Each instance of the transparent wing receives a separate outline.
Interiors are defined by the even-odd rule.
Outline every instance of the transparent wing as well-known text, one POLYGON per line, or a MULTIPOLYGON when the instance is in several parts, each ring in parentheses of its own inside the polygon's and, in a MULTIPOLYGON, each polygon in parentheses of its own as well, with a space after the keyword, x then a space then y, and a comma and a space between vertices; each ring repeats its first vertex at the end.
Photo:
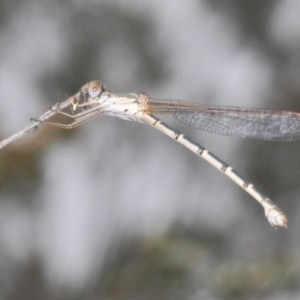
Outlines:
POLYGON ((214 106, 204 105, 196 103, 176 100, 167 101, 151 99, 149 104, 149 108, 152 113, 172 113, 176 119, 188 125, 199 129, 217 134, 236 137, 250 137, 260 139, 278 141, 291 141, 300 139, 300 114, 295 112, 275 110, 253 109, 248 108, 224 106, 214 106))

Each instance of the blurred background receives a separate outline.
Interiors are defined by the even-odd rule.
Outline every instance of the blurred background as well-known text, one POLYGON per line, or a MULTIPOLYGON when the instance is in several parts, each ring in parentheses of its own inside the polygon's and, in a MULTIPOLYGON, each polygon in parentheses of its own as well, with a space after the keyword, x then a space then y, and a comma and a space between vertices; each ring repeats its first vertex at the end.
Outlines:
MULTIPOLYGON (((0 299, 287 299, 299 299, 300 295, 300 205, 300 142, 282 143, 214 136, 185 126, 170 118, 166 119, 171 125, 187 134, 229 163, 281 207, 289 216, 289 230, 272 229, 265 219, 262 208, 248 195, 219 172, 178 144, 147 126, 104 116, 71 131, 45 127, 0 151, 0 299)), ((29 118, 40 115, 51 105, 75 93, 86 82, 95 79, 102 80, 113 92, 143 92, 155 98, 182 99, 210 104, 257 107, 300 111, 300 2, 296 0, 285 1, 209 0, 169 1, 107 0, 45 1, 34 0, 18 1, 0 0, 0 138, 4 138, 27 125, 29 118)))

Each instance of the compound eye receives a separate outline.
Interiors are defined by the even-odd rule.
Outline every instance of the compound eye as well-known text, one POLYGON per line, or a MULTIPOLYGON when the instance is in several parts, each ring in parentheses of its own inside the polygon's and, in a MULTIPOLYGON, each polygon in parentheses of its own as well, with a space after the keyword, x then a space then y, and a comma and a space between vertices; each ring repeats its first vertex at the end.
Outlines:
POLYGON ((99 94, 101 94, 103 90, 103 86, 101 82, 99 81, 93 81, 89 83, 88 88, 88 93, 90 97, 95 98, 99 96, 101 95, 99 94))

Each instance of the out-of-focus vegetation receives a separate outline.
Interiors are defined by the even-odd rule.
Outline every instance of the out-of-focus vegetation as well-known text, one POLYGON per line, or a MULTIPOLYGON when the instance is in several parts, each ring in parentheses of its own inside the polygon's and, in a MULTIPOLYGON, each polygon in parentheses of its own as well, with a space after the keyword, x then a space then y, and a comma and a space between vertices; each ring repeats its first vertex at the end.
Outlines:
MULTIPOLYGON (((289 218, 289 230, 275 230, 269 227, 258 204, 220 174, 180 147, 144 125, 105 118, 91 122, 73 131, 45 128, 0 151, 0 299, 173 299, 299 299, 299 274, 300 246, 299 233, 299 208, 300 144, 239 140, 198 133, 179 124, 170 122, 226 160, 253 182, 285 210, 289 218)), ((30 118, 40 114, 53 104, 76 92, 82 84, 93 79, 100 79, 112 90, 119 92, 144 92, 156 98, 175 98, 215 104, 265 107, 300 111, 300 26, 298 1, 201 1, 149 3, 135 0, 123 1, 19 1, 0 0, 0 134, 4 137, 21 128, 30 118)))

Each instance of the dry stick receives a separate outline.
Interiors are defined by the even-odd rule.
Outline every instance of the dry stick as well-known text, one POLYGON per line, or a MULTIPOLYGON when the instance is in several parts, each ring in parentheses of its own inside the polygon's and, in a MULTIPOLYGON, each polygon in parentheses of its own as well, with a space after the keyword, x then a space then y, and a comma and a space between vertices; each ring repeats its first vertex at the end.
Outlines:
POLYGON ((70 106, 71 102, 71 101, 73 97, 69 98, 63 102, 54 104, 53 106, 48 109, 45 113, 36 118, 36 120, 33 119, 29 124, 19 131, 13 134, 0 142, 0 149, 4 148, 5 147, 11 143, 37 130, 41 124, 55 115, 61 110, 70 106))

